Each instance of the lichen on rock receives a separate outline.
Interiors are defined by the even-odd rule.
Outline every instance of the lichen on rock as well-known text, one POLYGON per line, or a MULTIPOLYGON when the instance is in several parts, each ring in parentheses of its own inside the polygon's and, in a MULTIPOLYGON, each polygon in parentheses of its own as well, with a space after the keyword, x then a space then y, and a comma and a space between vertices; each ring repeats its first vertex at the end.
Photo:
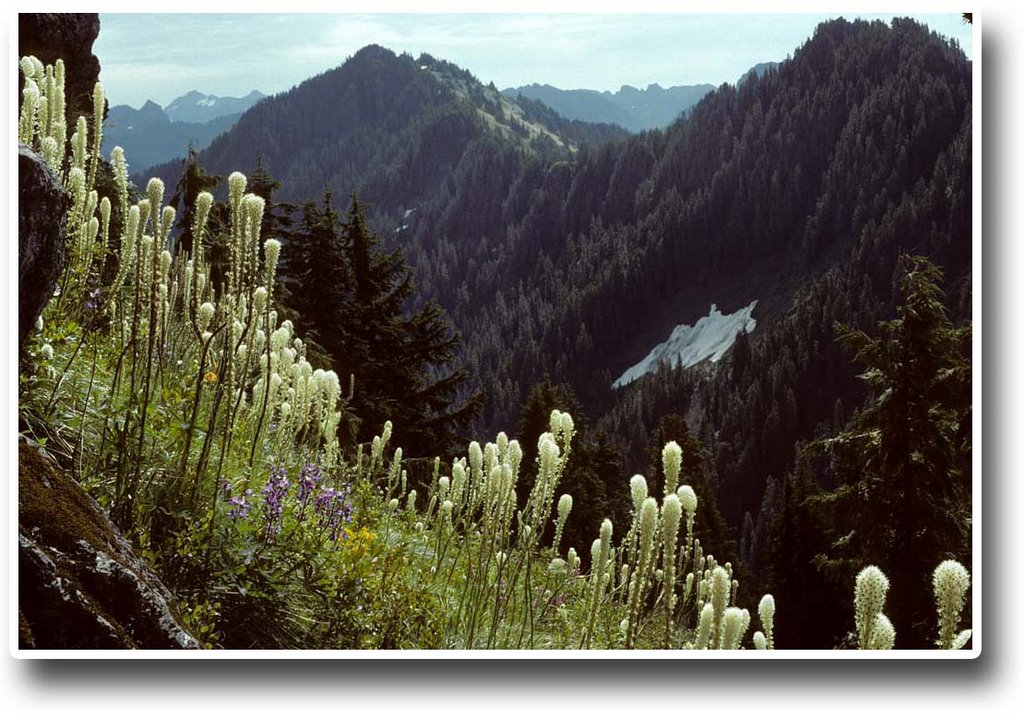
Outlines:
POLYGON ((19 445, 19 647, 45 649, 163 649, 198 648, 198 642, 181 626, 175 614, 173 596, 149 566, 133 552, 128 542, 105 516, 101 508, 72 479, 64 475, 32 442, 23 439, 19 445))

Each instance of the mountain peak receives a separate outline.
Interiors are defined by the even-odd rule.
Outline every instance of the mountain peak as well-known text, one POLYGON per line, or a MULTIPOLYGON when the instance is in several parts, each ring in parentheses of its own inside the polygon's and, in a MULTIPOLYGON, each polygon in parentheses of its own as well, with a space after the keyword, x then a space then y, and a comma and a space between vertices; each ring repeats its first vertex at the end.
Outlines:
POLYGON ((762 77, 768 72, 775 69, 779 66, 778 62, 769 61, 758 63, 751 68, 738 79, 737 86, 741 85, 748 80, 762 77))
POLYGON ((204 123, 230 115, 237 115, 244 112, 265 96, 259 90, 254 90, 244 97, 222 97, 210 94, 205 94, 196 90, 191 90, 183 95, 172 100, 164 109, 170 119, 176 122, 185 122, 204 123))
POLYGON ((393 60, 398 58, 398 55, 393 51, 378 44, 370 44, 360 49, 352 56, 351 60, 393 60))

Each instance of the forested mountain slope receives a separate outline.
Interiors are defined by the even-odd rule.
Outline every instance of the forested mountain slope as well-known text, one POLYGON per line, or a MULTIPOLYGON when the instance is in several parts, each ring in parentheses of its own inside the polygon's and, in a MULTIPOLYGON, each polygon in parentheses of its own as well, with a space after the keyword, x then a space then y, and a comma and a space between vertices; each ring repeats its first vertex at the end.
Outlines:
MULTIPOLYGON (((969 137, 970 68, 961 51, 914 22, 837 22, 826 23, 787 61, 738 87, 723 85, 670 128, 612 142, 613 128, 576 124, 587 131, 572 140, 548 118, 539 118, 448 63, 425 56, 416 60, 376 47, 365 48, 342 66, 258 105, 199 157, 211 173, 255 165, 257 158, 281 184, 280 199, 317 198, 326 186, 340 196, 358 191, 376 227, 402 248, 414 269, 420 294, 441 302, 464 337, 463 356, 491 399, 484 419, 489 428, 506 426, 540 374, 569 382, 596 414, 621 399, 609 388, 613 380, 683 322, 694 323, 714 302, 726 313, 758 300, 753 345, 790 311, 794 291, 807 288, 828 267, 846 264, 857 241, 877 241, 878 224, 930 184, 963 180, 953 146, 969 137)), ((955 279, 969 273, 967 215, 941 218, 931 242, 938 261, 955 279)), ((890 277, 878 270, 866 294, 887 296, 890 277)))
MULTIPOLYGON (((261 163, 281 184, 280 199, 319 198, 327 187, 340 196, 358 192, 371 223, 391 247, 400 247, 413 269, 419 304, 432 298, 444 307, 461 336, 460 360, 487 398, 479 428, 488 432, 515 427, 530 391, 543 376, 569 386, 622 461, 596 472, 611 488, 624 471, 649 471, 649 438, 665 415, 683 415, 705 446, 709 480, 717 485, 725 520, 738 531, 745 514, 758 515, 769 476, 781 482, 793 468, 796 443, 839 430, 865 396, 850 357, 836 342, 835 321, 867 329, 893 313, 898 258, 903 250, 930 256, 945 272, 949 308, 956 319, 970 316, 971 71, 962 50, 912 21, 826 22, 786 62, 706 95, 687 115, 666 129, 625 138, 617 128, 566 122, 540 103, 515 102, 447 62, 366 47, 342 66, 256 106, 199 157, 213 174, 261 163), (611 389, 612 382, 682 324, 694 325, 713 303, 726 315, 755 302, 756 330, 743 336, 721 363, 643 377, 622 389, 611 389)), ((166 167, 164 176, 174 185, 177 167, 166 167)))
MULTIPOLYGON (((469 72, 425 54, 417 59, 376 46, 367 46, 337 68, 317 76, 286 92, 265 100, 243 115, 235 127, 199 155, 205 169, 222 174, 236 167, 253 167, 258 161, 281 184, 280 199, 293 201, 320 196, 326 188, 343 197, 356 191, 373 212, 392 215, 445 192, 444 182, 483 155, 498 153, 508 173, 519 168, 527 156, 570 157, 579 143, 624 136, 622 128, 569 122, 536 103, 518 104, 477 81, 469 72)), ((154 170, 173 186, 180 172, 180 162, 172 162, 154 170)), ((497 188, 505 177, 497 176, 489 181, 497 188)))

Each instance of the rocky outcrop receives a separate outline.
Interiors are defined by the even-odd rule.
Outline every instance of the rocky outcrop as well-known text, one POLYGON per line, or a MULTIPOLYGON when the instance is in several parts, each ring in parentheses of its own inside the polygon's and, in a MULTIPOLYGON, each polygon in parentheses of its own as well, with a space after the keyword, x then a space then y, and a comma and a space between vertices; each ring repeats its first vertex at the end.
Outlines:
POLYGON ((39 154, 22 144, 19 151, 19 348, 22 344, 46 303, 52 296, 65 262, 65 221, 70 199, 61 182, 39 154))
POLYGON ((19 647, 23 649, 161 649, 198 648, 198 642, 182 627, 175 616, 172 596, 157 576, 131 549, 130 545, 104 515, 100 507, 74 481, 63 474, 36 444, 23 439, 19 444, 19 647))
POLYGON ((53 63, 59 58, 64 61, 67 79, 65 89, 69 127, 73 127, 78 114, 92 118, 92 92, 100 73, 100 63, 92 51, 92 46, 99 33, 100 27, 99 15, 95 13, 19 13, 18 56, 35 55, 44 65, 53 63))

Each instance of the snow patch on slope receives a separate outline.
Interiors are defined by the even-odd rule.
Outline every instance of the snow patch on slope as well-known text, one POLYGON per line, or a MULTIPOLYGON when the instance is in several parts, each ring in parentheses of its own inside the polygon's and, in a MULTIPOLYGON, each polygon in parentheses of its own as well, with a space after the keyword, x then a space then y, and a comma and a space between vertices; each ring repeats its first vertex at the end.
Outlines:
POLYGON ((733 344, 737 334, 744 330, 749 334, 757 325, 751 314, 757 303, 755 299, 747 306, 732 314, 722 314, 713 303, 708 316, 699 319, 693 327, 683 324, 675 327, 667 341, 657 345, 643 360, 628 369, 612 384, 612 388, 621 388, 648 373, 655 371, 661 362, 673 367, 690 367, 708 359, 716 363, 733 344))

